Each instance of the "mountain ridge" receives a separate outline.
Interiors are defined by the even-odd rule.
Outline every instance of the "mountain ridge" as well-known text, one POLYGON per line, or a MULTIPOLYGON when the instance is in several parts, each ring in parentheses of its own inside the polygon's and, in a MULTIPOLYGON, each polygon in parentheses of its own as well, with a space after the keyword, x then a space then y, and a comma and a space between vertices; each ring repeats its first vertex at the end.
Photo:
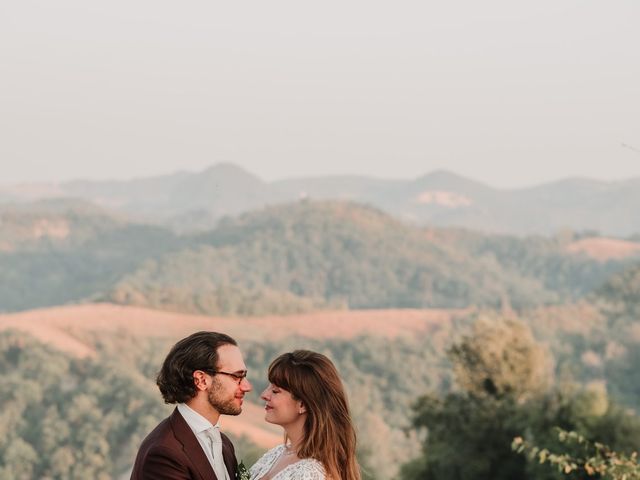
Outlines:
POLYGON ((565 229, 598 231, 608 235, 625 237, 640 233, 640 177, 625 180, 605 181, 574 177, 517 189, 499 189, 444 169, 435 170, 413 179, 390 180, 361 175, 304 177, 267 181, 232 163, 218 163, 198 172, 176 172, 171 174, 125 180, 94 181, 77 180, 55 184, 33 184, 23 189, 19 186, 0 187, 0 201, 7 203, 54 197, 77 197, 132 216, 172 227, 178 231, 194 231, 211 229, 223 217, 304 198, 321 200, 338 199, 370 204, 390 214, 419 225, 464 227, 488 232, 522 235, 552 235, 565 229))

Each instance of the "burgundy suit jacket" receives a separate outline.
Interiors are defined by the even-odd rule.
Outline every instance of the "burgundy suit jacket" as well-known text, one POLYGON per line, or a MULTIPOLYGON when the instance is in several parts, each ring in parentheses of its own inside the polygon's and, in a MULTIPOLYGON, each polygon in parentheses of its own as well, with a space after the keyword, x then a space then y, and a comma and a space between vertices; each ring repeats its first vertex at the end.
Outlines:
MULTIPOLYGON (((182 416, 176 408, 170 417, 161 422, 143 441, 138 452, 130 480, 223 480, 217 478, 198 440, 182 416)), ((233 445, 226 435, 221 434, 223 446, 223 459, 230 476, 231 480, 237 478, 237 462, 233 445)))

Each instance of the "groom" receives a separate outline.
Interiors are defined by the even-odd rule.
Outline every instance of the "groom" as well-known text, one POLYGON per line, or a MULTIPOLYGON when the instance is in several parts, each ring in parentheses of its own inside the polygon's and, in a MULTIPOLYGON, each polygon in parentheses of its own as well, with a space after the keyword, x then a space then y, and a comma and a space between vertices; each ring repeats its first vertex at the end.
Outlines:
POLYGON ((213 332, 197 332, 177 342, 167 356, 157 377, 157 384, 166 403, 178 404, 171 416, 160 423, 141 443, 130 480, 234 480, 237 472, 237 462, 233 446, 229 439, 219 431, 218 420, 221 415, 237 415, 242 411, 243 396, 253 388, 246 377, 247 371, 242 355, 235 340, 225 334, 213 332))

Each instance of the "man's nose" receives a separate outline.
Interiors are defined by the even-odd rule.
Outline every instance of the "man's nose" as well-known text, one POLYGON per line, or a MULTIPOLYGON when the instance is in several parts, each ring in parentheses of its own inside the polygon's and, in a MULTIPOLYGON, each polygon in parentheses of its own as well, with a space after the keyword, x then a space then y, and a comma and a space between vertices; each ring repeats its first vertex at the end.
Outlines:
POLYGON ((248 379, 245 376, 241 382, 240 386, 241 388, 244 392, 248 392, 252 390, 252 386, 248 379))

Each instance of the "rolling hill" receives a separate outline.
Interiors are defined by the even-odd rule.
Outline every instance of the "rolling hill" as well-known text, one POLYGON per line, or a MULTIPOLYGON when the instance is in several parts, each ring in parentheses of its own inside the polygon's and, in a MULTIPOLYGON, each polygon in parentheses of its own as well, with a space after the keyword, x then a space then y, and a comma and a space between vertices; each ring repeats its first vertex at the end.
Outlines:
POLYGON ((0 312, 97 300, 193 313, 254 315, 300 313, 319 309, 460 308, 475 306, 524 308, 532 305, 561 303, 579 298, 601 285, 608 277, 633 262, 639 246, 638 242, 567 235, 550 238, 491 235, 457 229, 419 228, 400 221, 372 207, 336 201, 316 202, 305 200, 222 219, 215 229, 203 233, 178 235, 164 227, 133 222, 85 202, 68 200, 52 200, 29 204, 0 207, 0 312))
MULTIPOLYGON (((46 389, 49 406, 43 409, 42 417, 57 416, 58 424, 75 422, 74 410, 67 411, 67 405, 80 405, 83 414, 109 419, 101 426, 109 440, 100 453, 110 463, 94 464, 92 458, 81 458, 78 463, 89 468, 123 472, 125 477, 135 454, 137 444, 154 423, 167 414, 152 379, 171 344, 183 336, 202 329, 224 331, 238 339, 244 352, 254 390, 248 397, 242 416, 223 418, 224 429, 237 439, 236 449, 246 462, 257 446, 263 450, 281 441, 280 429, 264 423, 259 393, 266 385, 266 366, 277 354, 292 348, 311 348, 325 352, 337 361, 352 393, 353 409, 358 420, 363 445, 376 445, 378 452, 374 463, 386 479, 413 450, 407 450, 416 440, 401 433, 410 400, 424 387, 439 384, 443 367, 421 371, 417 367, 443 351, 455 324, 453 318, 466 312, 418 310, 316 313, 284 317, 221 318, 189 315, 104 304, 88 304, 0 315, 0 375, 8 386, 13 381, 12 372, 32 371, 38 360, 52 364, 41 374, 47 381, 38 381, 38 388, 46 389), (408 366, 415 370, 410 377, 403 373, 408 366), (400 387, 382 390, 382 385, 396 384, 400 387), (93 378, 97 371, 108 384, 93 378), (132 417, 119 413, 122 409, 131 412, 132 417), (110 391, 113 384, 120 386, 117 392, 110 391), (376 438, 381 431, 388 435, 383 438, 376 438)), ((36 416, 10 433, 14 442, 24 439, 40 449, 46 459, 38 464, 45 469, 49 458, 57 458, 70 441, 46 444, 31 432, 47 432, 47 423, 36 416)), ((33 394, 22 401, 21 390, 3 398, 8 409, 32 406, 33 394)), ((91 448, 91 439, 73 438, 74 449, 91 448)))
POLYGON ((602 261, 567 249, 573 239, 485 235, 461 230, 443 229, 421 229, 401 222, 373 208, 349 203, 301 201, 225 219, 213 231, 189 237, 189 246, 149 260, 123 277, 104 299, 108 301, 165 309, 214 314, 241 314, 290 313, 321 308, 373 309, 378 308, 465 308, 472 305, 521 308, 534 305, 564 302, 579 298, 600 285, 611 274, 623 268, 632 258, 627 257, 602 261))
POLYGON ((342 176, 301 178, 267 182, 232 164, 218 163, 200 172, 185 172, 121 181, 76 181, 54 184, 7 186, 0 188, 0 201, 19 201, 50 197, 78 197, 134 217, 161 223, 182 232, 211 229, 220 218, 304 198, 315 200, 346 200, 371 205, 399 218, 421 225, 444 227, 461 227, 485 232, 522 235, 551 235, 563 230, 594 231, 618 237, 627 237, 640 232, 640 179, 606 182, 580 178, 571 178, 527 188, 506 190, 494 188, 443 170, 435 171, 415 179, 403 180, 389 180, 358 176, 342 176))
POLYGON ((52 200, 23 205, 0 207, 0 312, 20 310, 61 304, 87 299, 109 288, 125 274, 133 269, 147 258, 177 247, 180 241, 171 231, 161 227, 132 223, 92 205, 74 200, 52 200))

